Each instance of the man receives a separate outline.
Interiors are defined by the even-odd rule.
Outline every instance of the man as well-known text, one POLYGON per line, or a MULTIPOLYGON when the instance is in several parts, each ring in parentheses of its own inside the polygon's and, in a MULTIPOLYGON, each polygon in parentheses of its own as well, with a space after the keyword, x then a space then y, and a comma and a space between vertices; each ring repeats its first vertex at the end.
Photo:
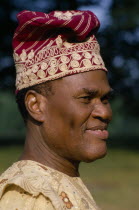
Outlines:
POLYGON ((107 128, 112 116, 109 100, 109 96, 111 91, 107 78, 107 72, 99 52, 99 46, 95 37, 95 33, 99 27, 99 22, 96 16, 90 11, 66 11, 62 12, 58 11, 52 12, 48 14, 38 12, 24 11, 18 14, 19 25, 15 33, 13 40, 14 56, 17 73, 16 86, 17 103, 26 124, 27 131, 24 151, 19 161, 13 164, 7 171, 3 173, 0 179, 0 209, 5 210, 20 210, 24 209, 28 210, 45 209, 51 210, 74 209, 89 209, 94 210, 98 209, 91 195, 81 180, 79 174, 79 165, 81 161, 91 162, 106 155, 106 140, 108 136, 107 128))

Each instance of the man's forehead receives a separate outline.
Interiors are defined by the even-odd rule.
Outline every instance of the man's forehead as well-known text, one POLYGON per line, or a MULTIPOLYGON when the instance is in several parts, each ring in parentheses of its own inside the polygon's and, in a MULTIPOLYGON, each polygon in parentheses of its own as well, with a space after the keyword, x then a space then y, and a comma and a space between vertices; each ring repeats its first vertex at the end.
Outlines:
POLYGON ((96 84, 101 82, 102 83, 106 83, 106 82, 108 83, 107 73, 105 71, 101 70, 91 70, 93 71, 83 72, 76 74, 68 76, 62 78, 63 81, 65 81, 65 83, 77 84, 81 84, 85 83, 83 84, 89 83, 96 84))
POLYGON ((77 74, 69 76, 67 76, 57 80, 55 80, 52 82, 54 85, 55 89, 62 90, 63 93, 65 89, 66 90, 75 90, 78 92, 90 92, 99 91, 99 89, 105 89, 105 91, 110 91, 111 88, 108 81, 107 74, 102 70, 98 71, 91 71, 77 74))

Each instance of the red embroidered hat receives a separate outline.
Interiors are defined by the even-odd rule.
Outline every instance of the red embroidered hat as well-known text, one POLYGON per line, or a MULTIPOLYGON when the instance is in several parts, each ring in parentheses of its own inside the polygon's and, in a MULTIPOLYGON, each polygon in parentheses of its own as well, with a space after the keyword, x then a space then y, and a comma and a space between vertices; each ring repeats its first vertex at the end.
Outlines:
POLYGON ((96 39, 94 34, 98 29, 100 25, 99 21, 96 16, 92 12, 88 11, 81 11, 77 10, 75 11, 55 11, 48 14, 40 12, 24 11, 20 12, 17 16, 19 23, 14 35, 13 41, 14 57, 17 74, 16 79, 16 85, 17 91, 46 81, 52 80, 69 75, 87 71, 101 69, 107 71, 105 67, 104 63, 100 55, 100 50, 99 45, 96 39))

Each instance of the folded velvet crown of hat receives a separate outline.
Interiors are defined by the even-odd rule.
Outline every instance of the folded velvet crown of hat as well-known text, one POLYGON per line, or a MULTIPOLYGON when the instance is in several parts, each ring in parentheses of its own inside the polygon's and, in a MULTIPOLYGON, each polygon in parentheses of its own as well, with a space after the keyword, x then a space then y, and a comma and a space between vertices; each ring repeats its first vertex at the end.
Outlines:
POLYGON ((48 14, 40 12, 34 12, 25 10, 19 13, 18 13, 17 17, 19 24, 15 32, 13 39, 13 45, 14 53, 13 53, 16 69, 16 88, 17 92, 22 89, 51 80, 57 79, 66 76, 92 70, 97 70, 101 69, 107 71, 105 67, 104 63, 100 55, 100 50, 99 45, 96 39, 94 34, 99 29, 100 23, 98 19, 95 14, 89 11, 81 11, 77 10, 73 11, 53 11, 48 14))

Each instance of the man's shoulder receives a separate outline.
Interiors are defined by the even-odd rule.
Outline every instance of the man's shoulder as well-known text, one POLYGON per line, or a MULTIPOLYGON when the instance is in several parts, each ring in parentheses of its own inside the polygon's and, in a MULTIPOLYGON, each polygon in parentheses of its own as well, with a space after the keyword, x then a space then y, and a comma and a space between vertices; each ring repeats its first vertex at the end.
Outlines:
POLYGON ((23 160, 15 163, 4 172, 0 177, 0 197, 2 196, 3 192, 6 188, 7 186, 11 185, 15 185, 20 187, 26 191, 34 196, 36 196, 42 193, 44 194, 43 190, 45 189, 53 191, 52 186, 52 182, 54 181, 55 177, 59 178, 59 182, 61 178, 59 174, 55 174, 51 169, 41 164, 34 161, 27 160, 23 160))
POLYGON ((29 210, 34 210, 39 209, 44 210, 46 209, 53 210, 55 209, 50 199, 48 198, 47 198, 41 194, 38 196, 33 196, 26 192, 22 189, 20 187, 13 185, 11 185, 6 188, 6 189, 0 200, 0 210, 13 210, 17 209, 24 210, 24 209, 29 210))
MULTIPOLYGON (((61 206, 61 201, 59 197, 57 196, 56 189, 53 188, 55 180, 55 176, 57 176, 58 177, 57 175, 53 173, 54 170, 39 163, 34 161, 28 160, 23 160, 15 163, 4 172, 0 177, 0 201, 1 199, 4 194, 9 188, 10 187, 14 188, 14 192, 17 186, 18 190, 19 188, 26 193, 32 197, 37 197, 41 194, 45 197, 52 201, 53 204, 58 203, 59 207, 60 210, 61 206)), ((61 177, 59 175, 59 179, 59 181, 61 177)))

